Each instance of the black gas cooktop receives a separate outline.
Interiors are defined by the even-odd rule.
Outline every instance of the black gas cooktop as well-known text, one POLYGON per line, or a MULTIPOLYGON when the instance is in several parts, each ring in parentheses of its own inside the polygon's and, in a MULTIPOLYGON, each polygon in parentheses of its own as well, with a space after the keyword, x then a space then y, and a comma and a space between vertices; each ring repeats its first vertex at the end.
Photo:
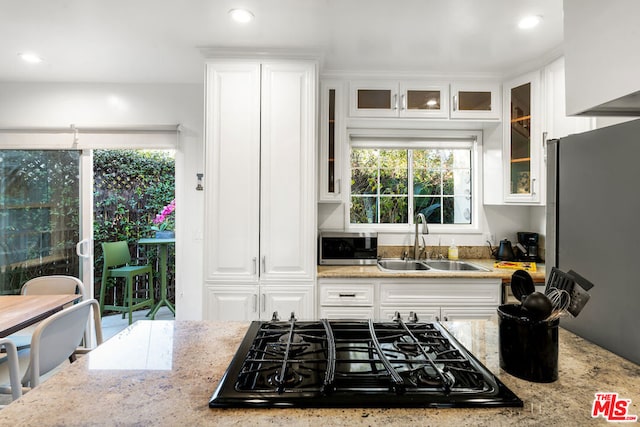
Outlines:
POLYGON ((490 407, 522 407, 522 401, 502 383, 470 353, 439 323, 403 322, 398 315, 394 321, 344 320, 296 321, 293 317, 288 321, 252 322, 249 329, 236 354, 209 402, 210 407, 490 407))

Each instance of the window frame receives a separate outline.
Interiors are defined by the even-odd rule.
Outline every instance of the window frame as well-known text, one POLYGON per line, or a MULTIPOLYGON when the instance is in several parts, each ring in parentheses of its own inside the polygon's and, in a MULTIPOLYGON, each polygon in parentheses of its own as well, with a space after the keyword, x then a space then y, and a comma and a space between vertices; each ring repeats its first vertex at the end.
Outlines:
MULTIPOLYGON (((430 232, 436 234, 481 234, 484 217, 481 203, 483 199, 482 190, 482 130, 417 130, 383 129, 348 129, 344 157, 349 160, 344 162, 343 173, 346 178, 343 189, 344 199, 344 220, 345 230, 361 231, 372 231, 394 233, 405 233, 414 232, 415 216, 413 212, 413 205, 409 203, 409 224, 359 224, 351 223, 351 148, 412 149, 437 148, 441 149, 460 148, 469 148, 471 152, 471 206, 472 216, 470 224, 429 224, 430 232)), ((413 191, 413 183, 410 179, 408 189, 409 193, 413 191)))

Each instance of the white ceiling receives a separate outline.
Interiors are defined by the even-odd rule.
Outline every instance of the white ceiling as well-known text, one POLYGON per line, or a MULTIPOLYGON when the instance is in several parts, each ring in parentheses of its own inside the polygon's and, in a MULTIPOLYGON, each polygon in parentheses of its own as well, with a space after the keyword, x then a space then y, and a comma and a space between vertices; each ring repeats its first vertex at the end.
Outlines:
POLYGON ((562 49, 562 0, 0 0, 0 81, 201 83, 203 74, 203 55, 200 50, 207 47, 312 49, 323 53, 323 70, 380 71, 439 73, 484 73, 506 75, 538 61, 562 49), (240 25, 230 20, 226 11, 236 7, 247 7, 256 17, 250 24, 240 25), (526 14, 544 15, 544 21, 536 29, 525 32, 517 28, 517 19, 526 14), (38 65, 28 64, 19 59, 18 53, 33 50, 45 59, 38 65))

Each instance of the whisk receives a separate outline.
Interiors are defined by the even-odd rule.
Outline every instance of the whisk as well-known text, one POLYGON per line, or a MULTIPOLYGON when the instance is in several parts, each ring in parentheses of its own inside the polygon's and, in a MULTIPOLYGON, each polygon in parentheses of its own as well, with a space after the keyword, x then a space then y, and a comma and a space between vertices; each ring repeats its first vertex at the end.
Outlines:
POLYGON ((560 289, 553 287, 551 287, 546 290, 546 294, 552 304, 553 308, 552 314, 545 320, 548 321, 554 320, 558 318, 562 315, 566 313, 569 306, 571 302, 571 296, 566 290, 560 289))

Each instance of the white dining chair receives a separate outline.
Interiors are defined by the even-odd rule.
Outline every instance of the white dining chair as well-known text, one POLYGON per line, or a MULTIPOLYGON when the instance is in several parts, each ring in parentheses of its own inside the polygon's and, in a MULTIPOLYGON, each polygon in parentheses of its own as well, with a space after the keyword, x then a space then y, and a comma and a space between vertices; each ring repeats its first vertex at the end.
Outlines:
MULTIPOLYGON (((20 379, 20 371, 18 361, 18 356, 17 349, 13 341, 7 338, 0 338, 0 348, 4 348, 6 354, 2 357, 0 357, 0 372, 5 371, 9 377, 9 385, 13 401, 22 396, 22 389, 20 379)), ((0 384, 5 381, 0 380, 0 384)))
MULTIPOLYGON (((42 276, 31 279, 24 283, 21 289, 21 295, 47 295, 70 294, 77 294, 81 295, 83 300, 86 298, 86 294, 84 285, 82 281, 76 277, 64 275, 50 275, 48 276, 42 276)), ((30 344, 31 338, 34 330, 37 325, 33 325, 17 332, 9 337, 16 345, 18 349, 27 348, 30 344)), ((85 341, 87 336, 85 333, 85 341)))
POLYGON ((21 289, 21 295, 46 295, 69 294, 81 294, 83 300, 86 295, 84 286, 82 281, 76 277, 64 275, 51 275, 49 276, 42 276, 31 279, 24 283, 21 289))
MULTIPOLYGON (((70 355, 74 354, 83 337, 89 314, 93 311, 97 344, 101 344, 103 339, 100 321, 100 306, 96 299, 91 299, 76 304, 54 314, 42 321, 36 328, 33 334, 30 347, 18 351, 18 364, 20 368, 21 384, 26 390, 38 386, 43 376, 59 366, 68 359, 70 355)), ((10 377, 10 369, 4 364, 0 364, 0 392, 8 390, 7 381, 10 377)), ((12 384, 10 392, 15 396, 12 384)))

